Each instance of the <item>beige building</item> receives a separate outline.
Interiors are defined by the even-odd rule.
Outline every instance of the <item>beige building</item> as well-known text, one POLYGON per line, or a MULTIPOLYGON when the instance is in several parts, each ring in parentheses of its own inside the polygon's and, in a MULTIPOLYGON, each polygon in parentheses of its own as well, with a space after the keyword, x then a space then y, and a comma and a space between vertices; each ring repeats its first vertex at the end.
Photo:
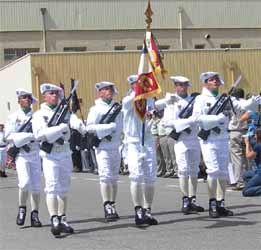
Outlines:
MULTIPOLYGON (((29 52, 50 52, 91 51, 140 50, 144 34, 145 20, 144 12, 147 6, 147 0, 126 0, 122 1, 108 0, 76 0, 72 1, 64 0, 0 0, 0 67, 5 65, 29 52)), ((261 44, 261 17, 260 13, 261 1, 251 0, 181 0, 177 1, 163 0, 151 0, 151 5, 154 12, 152 26, 153 31, 158 39, 161 49, 165 50, 180 49, 184 50, 191 49, 216 49, 259 48, 261 44)))

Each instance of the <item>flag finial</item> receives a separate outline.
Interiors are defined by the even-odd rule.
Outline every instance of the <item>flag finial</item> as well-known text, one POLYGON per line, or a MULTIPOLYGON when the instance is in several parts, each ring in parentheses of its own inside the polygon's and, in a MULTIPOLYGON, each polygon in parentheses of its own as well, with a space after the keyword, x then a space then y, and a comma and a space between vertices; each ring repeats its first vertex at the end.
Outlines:
POLYGON ((150 1, 150 0, 148 2, 148 4, 147 8, 145 12, 146 13, 144 13, 146 17, 145 22, 146 20, 147 25, 146 29, 149 30, 150 30, 150 26, 152 22, 152 18, 151 17, 153 14, 153 12, 151 8, 150 1))

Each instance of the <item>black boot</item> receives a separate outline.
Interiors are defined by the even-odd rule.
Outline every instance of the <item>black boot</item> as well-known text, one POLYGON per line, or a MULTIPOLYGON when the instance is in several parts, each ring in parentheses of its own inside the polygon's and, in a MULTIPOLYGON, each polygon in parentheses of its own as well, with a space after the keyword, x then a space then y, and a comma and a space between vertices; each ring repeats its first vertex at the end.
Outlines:
POLYGON ((137 226, 139 226, 147 224, 145 220, 145 213, 144 209, 140 206, 136 206, 135 209, 135 222, 137 226))
POLYGON ((114 210, 112 206, 110 201, 106 201, 105 203, 104 201, 104 209, 105 217, 105 221, 110 222, 110 221, 114 221, 116 220, 115 215, 113 212, 114 212, 114 210))
POLYGON ((214 198, 213 198, 209 200, 209 217, 214 218, 218 218, 219 216, 219 214, 217 210, 217 200, 214 198))
POLYGON ((185 214, 189 214, 191 211, 190 203, 190 199, 186 196, 185 195, 182 199, 182 207, 181 211, 185 214))
POLYGON ((146 208, 148 209, 144 209, 145 213, 144 215, 145 221, 147 224, 152 225, 158 225, 158 221, 152 216, 151 212, 151 208, 146 208))
POLYGON ((66 219, 66 216, 64 215, 60 216, 59 215, 60 227, 62 233, 66 233, 70 234, 74 233, 74 229, 69 225, 66 219))
POLYGON ((16 220, 16 224, 20 226, 24 225, 26 214, 26 207, 24 206, 19 206, 19 208, 16 220))
POLYGON ((113 202, 110 202, 111 206, 114 219, 117 220, 120 218, 116 210, 116 204, 113 200, 113 202))
POLYGON ((40 221, 38 216, 38 212, 37 210, 33 210, 31 213, 31 227, 41 227, 42 225, 40 221))
POLYGON ((8 177, 5 171, 4 170, 0 170, 0 177, 4 178, 8 177))
POLYGON ((199 212, 204 212, 204 208, 198 205, 196 201, 196 196, 193 196, 189 198, 190 200, 190 207, 192 211, 199 212))
POLYGON ((61 230, 60 221, 57 215, 53 215, 51 218, 51 233, 55 236, 59 236, 61 234, 61 230))
POLYGON ((225 207, 225 203, 223 198, 221 201, 217 201, 217 210, 220 216, 225 217, 229 216, 233 216, 235 214, 232 211, 226 208, 225 207))

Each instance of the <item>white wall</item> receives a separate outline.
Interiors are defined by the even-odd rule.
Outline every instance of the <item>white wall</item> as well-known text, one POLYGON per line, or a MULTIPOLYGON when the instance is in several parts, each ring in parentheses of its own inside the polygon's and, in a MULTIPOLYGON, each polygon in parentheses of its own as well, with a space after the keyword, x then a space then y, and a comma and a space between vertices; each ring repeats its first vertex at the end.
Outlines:
POLYGON ((27 55, 23 57, 0 69, 0 84, 1 88, 0 95, 0 122, 5 122, 9 114, 15 112, 19 106, 18 107, 17 98, 15 92, 16 88, 23 88, 32 91, 31 65, 31 55, 27 55))

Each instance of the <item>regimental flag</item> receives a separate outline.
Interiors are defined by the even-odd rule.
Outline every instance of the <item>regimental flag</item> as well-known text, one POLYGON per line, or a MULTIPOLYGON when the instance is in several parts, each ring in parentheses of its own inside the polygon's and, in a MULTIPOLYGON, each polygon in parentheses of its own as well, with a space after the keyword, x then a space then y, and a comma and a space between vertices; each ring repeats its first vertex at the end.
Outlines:
MULTIPOLYGON (((77 95, 76 90, 75 90, 72 95, 71 108, 72 112, 75 113, 79 110, 80 110, 80 103, 77 95)), ((75 84, 75 80, 73 79, 71 79, 71 91, 74 88, 75 84)))
POLYGON ((161 74, 162 78, 164 79, 167 72, 164 68, 163 61, 162 63, 163 56, 162 51, 161 53, 158 47, 157 41, 155 37, 152 33, 151 31, 146 31, 145 43, 147 48, 149 61, 153 70, 153 71, 156 75, 161 74))
POLYGON ((144 40, 144 44, 140 60, 138 72, 138 78, 137 83, 135 87, 135 97, 134 101, 135 109, 137 114, 141 120, 144 120, 146 112, 147 101, 145 100, 148 98, 152 98, 158 95, 161 91, 161 89, 156 78, 153 65, 151 64, 150 57, 149 57, 146 43, 144 40))

